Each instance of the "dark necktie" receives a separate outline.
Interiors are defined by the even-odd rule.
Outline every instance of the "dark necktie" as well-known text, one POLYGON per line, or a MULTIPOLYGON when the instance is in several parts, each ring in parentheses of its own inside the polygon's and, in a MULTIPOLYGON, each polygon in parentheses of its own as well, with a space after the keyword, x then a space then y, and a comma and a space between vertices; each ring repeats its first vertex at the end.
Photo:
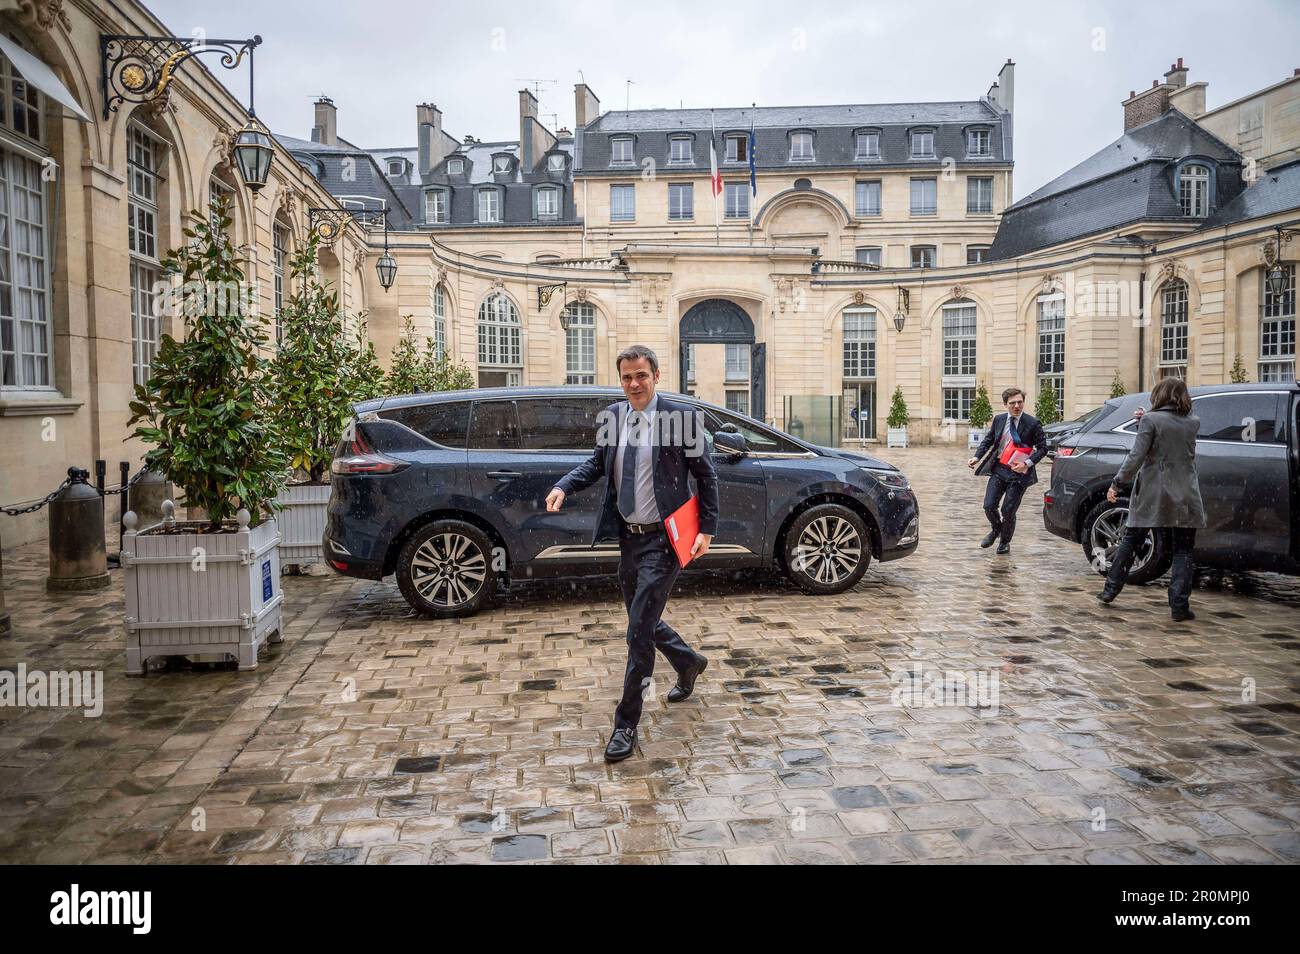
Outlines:
POLYGON ((635 438, 639 435, 639 413, 630 407, 626 423, 626 432, 621 481, 618 494, 618 506, 625 520, 630 520, 636 509, 635 491, 638 448, 635 438))

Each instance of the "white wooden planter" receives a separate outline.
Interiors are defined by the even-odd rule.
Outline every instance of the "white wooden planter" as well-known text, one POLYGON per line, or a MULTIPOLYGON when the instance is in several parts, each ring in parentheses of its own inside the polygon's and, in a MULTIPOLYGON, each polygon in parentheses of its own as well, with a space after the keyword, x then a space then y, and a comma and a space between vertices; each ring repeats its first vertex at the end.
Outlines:
POLYGON ((887 428, 887 447, 900 447, 905 448, 908 446, 907 441, 907 428, 905 426, 898 428, 891 427, 887 428))
POLYGON ((280 528, 279 556, 282 563, 302 566, 324 562, 322 540, 325 529, 331 486, 327 483, 290 485, 276 498, 281 507, 276 518, 280 528))
POLYGON ((968 432, 968 448, 977 448, 984 439, 985 433, 984 429, 971 428, 968 432))
POLYGON ((164 524, 143 532, 137 532, 138 518, 133 512, 126 513, 121 559, 125 585, 127 674, 141 675, 150 656, 222 654, 236 655, 240 670, 256 669, 259 648, 274 634, 273 642, 280 642, 281 600, 277 521, 271 518, 250 529, 248 512, 242 509, 237 516, 238 531, 218 534, 203 533, 203 523, 175 524, 173 502, 163 502, 164 524), (191 532, 161 532, 170 526, 191 532))

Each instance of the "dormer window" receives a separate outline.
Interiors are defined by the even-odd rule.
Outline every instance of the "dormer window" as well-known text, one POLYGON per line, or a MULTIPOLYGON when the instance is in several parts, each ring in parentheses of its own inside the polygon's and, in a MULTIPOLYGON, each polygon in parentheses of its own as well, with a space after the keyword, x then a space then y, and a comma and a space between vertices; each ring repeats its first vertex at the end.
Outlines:
POLYGON ((880 159, 880 134, 876 131, 863 131, 855 133, 855 160, 880 159))
POLYGON ((548 168, 550 172, 563 173, 566 168, 566 157, 562 154, 553 154, 548 157, 548 168))
POLYGON ((967 156, 974 158, 983 158, 991 156, 990 145, 990 131, 986 129, 973 129, 967 131, 967 156))
POLYGON ((443 189, 426 191, 425 196, 425 220, 431 224, 442 224, 448 221, 447 191, 443 189))
POLYGON ((790 134, 790 161, 814 161, 813 133, 809 132, 795 132, 790 134))
POLYGON ((398 158, 387 160, 387 172, 388 176, 399 176, 405 174, 405 160, 398 158))
POLYGON ((633 141, 629 136, 611 139, 611 164, 630 164, 634 162, 633 141))
POLYGON ((552 187, 536 189, 536 217, 540 219, 555 218, 559 216, 559 189, 552 187))
POLYGON ((749 159, 749 143, 748 136, 744 134, 733 134, 725 137, 725 146, 724 161, 730 163, 747 163, 749 159))
POLYGON ((915 159, 935 158, 934 143, 934 133, 931 129, 923 131, 915 131, 911 133, 911 157, 915 159))
POLYGON ((448 161, 447 166, 447 175, 461 175, 464 171, 464 163, 462 159, 453 159, 448 161))
POLYGON ((693 163, 693 143, 690 137, 684 136, 678 136, 670 139, 670 152, 669 161, 675 163, 693 163))
POLYGON ((1199 163, 1192 163, 1182 167, 1179 177, 1179 196, 1182 214, 1189 217, 1205 217, 1209 211, 1210 171, 1208 167, 1199 163))
POLYGON ((501 219, 501 197, 499 191, 493 188, 479 190, 477 197, 478 213, 478 222, 483 223, 499 223, 501 219))
POLYGON ((496 174, 509 173, 511 170, 511 157, 502 155, 493 158, 493 172, 496 174))

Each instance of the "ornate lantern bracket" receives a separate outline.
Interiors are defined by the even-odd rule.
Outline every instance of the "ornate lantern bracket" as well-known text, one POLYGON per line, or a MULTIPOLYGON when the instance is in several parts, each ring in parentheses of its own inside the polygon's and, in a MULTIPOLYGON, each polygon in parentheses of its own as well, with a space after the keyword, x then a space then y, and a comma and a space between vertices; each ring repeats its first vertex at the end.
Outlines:
POLYGON ((214 39, 198 36, 191 37, 101 34, 101 90, 104 102, 102 115, 105 121, 125 103, 148 103, 164 95, 181 64, 199 54, 216 52, 220 54, 220 65, 228 70, 237 68, 246 53, 250 61, 250 94, 249 115, 253 116, 251 67, 254 48, 263 42, 260 34, 248 39, 214 39))
POLYGON ((352 220, 368 227, 383 223, 386 234, 389 209, 346 209, 323 207, 313 207, 308 209, 308 231, 316 234, 324 241, 333 242, 352 220))
MULTIPOLYGON (((567 281, 558 283, 539 285, 537 291, 538 310, 541 311, 548 305, 555 292, 567 289, 567 281)), ((567 319, 564 315, 562 309, 561 322, 562 326, 566 323, 567 319)), ((566 293, 566 302, 567 300, 567 290, 566 293)))
POLYGON ((901 333, 904 329, 910 308, 910 292, 906 287, 899 286, 897 290, 898 294, 897 310, 893 320, 897 332, 901 333))
POLYGON ((1283 230, 1280 225, 1275 227, 1275 237, 1265 241, 1261 250, 1265 266, 1265 283, 1268 291, 1276 299, 1280 299, 1286 291, 1286 275, 1282 265, 1284 246, 1292 241, 1300 232, 1295 230, 1283 230))

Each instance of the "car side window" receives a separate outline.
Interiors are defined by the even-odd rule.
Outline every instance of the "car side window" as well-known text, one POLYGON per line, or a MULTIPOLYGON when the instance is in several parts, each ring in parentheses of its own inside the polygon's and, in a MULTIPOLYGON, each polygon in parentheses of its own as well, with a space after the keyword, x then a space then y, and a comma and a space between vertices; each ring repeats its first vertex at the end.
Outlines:
POLYGON ((522 447, 529 450, 576 450, 589 451, 596 445, 597 415, 609 403, 601 398, 555 398, 520 400, 517 404, 522 447))
POLYGON ((1201 419, 1198 440, 1265 443, 1277 443, 1277 394, 1242 392, 1242 393, 1214 395, 1193 399, 1191 412, 1201 419))
POLYGON ((394 421, 407 427, 429 440, 447 447, 466 448, 471 404, 463 401, 401 407, 380 411, 378 416, 394 421))
POLYGON ((751 452, 765 453, 805 453, 804 448, 781 436, 765 429, 760 429, 742 419, 723 412, 710 409, 706 414, 706 430, 717 430, 721 425, 731 424, 745 439, 751 452), (716 417, 717 423, 708 422, 708 417, 716 417))
POLYGON ((520 434, 515 402, 511 400, 475 401, 469 429, 468 448, 473 449, 499 449, 514 450, 521 449, 520 434))

